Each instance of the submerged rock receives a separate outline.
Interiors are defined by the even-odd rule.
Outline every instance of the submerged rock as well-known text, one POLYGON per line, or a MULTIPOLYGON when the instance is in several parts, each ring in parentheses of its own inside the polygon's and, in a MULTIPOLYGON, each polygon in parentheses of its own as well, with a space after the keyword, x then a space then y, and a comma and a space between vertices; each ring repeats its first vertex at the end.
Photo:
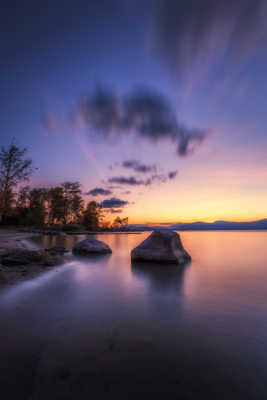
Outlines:
POLYGON ((75 244, 72 250, 73 253, 77 255, 81 255, 100 254, 107 254, 112 252, 112 251, 109 246, 105 243, 96 239, 90 237, 82 241, 75 244))
POLYGON ((58 255, 54 254, 50 254, 43 250, 32 250, 26 249, 14 248, 12 249, 8 249, 3 253, 1 257, 1 261, 3 265, 12 267, 13 266, 17 266, 31 264, 39 264, 48 266, 57 265, 63 261, 62 257, 58 255))
POLYGON ((0 269, 0 284, 4 284, 7 283, 7 278, 4 272, 0 269))
POLYGON ((138 246, 132 250, 131 255, 132 262, 133 261, 164 263, 169 263, 184 264, 192 259, 183 247, 180 237, 176 232, 169 230, 154 230, 151 235, 138 246))
POLYGON ((50 254, 46 256, 41 263, 41 265, 46 266, 53 266, 60 265, 63 261, 63 259, 60 254, 50 254))

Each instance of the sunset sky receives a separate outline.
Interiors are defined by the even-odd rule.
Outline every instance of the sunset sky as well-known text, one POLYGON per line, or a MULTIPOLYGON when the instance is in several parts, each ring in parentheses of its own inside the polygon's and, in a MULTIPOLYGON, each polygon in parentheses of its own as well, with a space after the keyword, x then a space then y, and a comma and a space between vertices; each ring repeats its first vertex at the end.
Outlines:
POLYGON ((129 216, 129 223, 172 223, 181 221, 250 220, 267 217, 267 101, 267 31, 266 27, 267 7, 264 0, 227 0, 223 2, 214 0, 128 0, 68 1, 49 0, 45 2, 27 1, 7 2, 0 15, 1 37, 1 57, 0 61, 1 83, 1 144, 7 146, 14 137, 19 145, 26 146, 38 170, 33 175, 30 183, 34 186, 56 185, 67 180, 82 182, 85 200, 102 201, 109 218, 129 216))

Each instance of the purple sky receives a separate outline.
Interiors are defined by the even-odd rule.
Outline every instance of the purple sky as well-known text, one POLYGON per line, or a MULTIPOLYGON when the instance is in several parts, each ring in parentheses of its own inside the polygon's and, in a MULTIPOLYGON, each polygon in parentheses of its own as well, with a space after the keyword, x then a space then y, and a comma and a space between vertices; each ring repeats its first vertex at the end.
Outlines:
POLYGON ((267 82, 265 77, 267 62, 265 21, 267 16, 265 1, 243 0, 219 2, 209 0, 199 1, 150 0, 66 1, 49 0, 42 5, 32 1, 20 2, 16 1, 6 4, 0 17, 1 29, 1 144, 8 145, 14 136, 21 146, 27 146, 38 170, 32 178, 32 185, 58 184, 66 180, 80 180, 86 193, 96 188, 111 192, 85 198, 101 201, 115 198, 123 201, 122 206, 108 209, 113 214, 118 210, 132 222, 159 222, 226 219, 250 219, 266 217, 267 191, 267 163, 266 106, 267 82), (125 161, 131 161, 130 167, 125 167, 125 161))

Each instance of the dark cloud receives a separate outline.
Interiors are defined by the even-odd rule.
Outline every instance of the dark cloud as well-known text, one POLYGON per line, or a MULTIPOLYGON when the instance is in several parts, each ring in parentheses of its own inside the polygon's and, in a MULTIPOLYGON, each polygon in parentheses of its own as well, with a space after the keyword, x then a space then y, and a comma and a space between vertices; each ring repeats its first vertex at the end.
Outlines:
POLYGON ((175 171, 170 171, 168 174, 169 179, 172 180, 177 176, 178 172, 177 170, 175 171))
POLYGON ((156 165, 147 165, 136 160, 125 160, 122 164, 123 167, 125 168, 132 169, 137 172, 143 173, 156 172, 157 168, 156 169, 156 165))
POLYGON ((129 204, 129 202, 127 201, 122 200, 114 197, 115 198, 107 199, 105 200, 100 203, 100 207, 104 209, 112 209, 121 208, 129 204))
POLYGON ((149 177, 150 178, 144 179, 139 179, 133 176, 129 177, 120 176, 116 177, 109 178, 108 182, 111 183, 117 183, 122 185, 137 186, 149 186, 155 183, 165 183, 169 180, 171 180, 175 178, 178 172, 179 171, 170 171, 167 175, 163 174, 154 174, 149 177))
POLYGON ((136 186, 150 184, 145 182, 147 182, 148 181, 140 180, 138 179, 133 176, 129 177, 126 177, 120 176, 118 177, 113 177, 108 179, 108 182, 111 183, 115 183, 125 185, 136 186))
POLYGON ((81 119, 94 127, 98 131, 107 134, 112 131, 112 129, 117 127, 120 123, 120 106, 115 94, 110 91, 100 88, 98 88, 93 96, 82 96, 78 101, 76 107, 76 111, 72 117, 73 121, 81 119))
POLYGON ((102 195, 103 196, 108 196, 112 194, 112 192, 111 191, 106 189, 100 188, 96 187, 98 188, 95 188, 91 190, 86 193, 87 195, 96 196, 102 195))
POLYGON ((208 0, 160 0, 160 4, 157 23, 155 31, 156 45, 158 44, 164 60, 166 60, 180 72, 184 69, 191 68, 203 56, 207 58, 208 54, 219 56, 228 57, 228 61, 235 62, 240 62, 243 57, 256 50, 261 48, 266 50, 266 1, 262 0, 226 0, 222 1, 208 0))
POLYGON ((123 210, 121 209, 109 209, 105 210, 106 212, 114 214, 118 214, 123 212, 123 210))
POLYGON ((152 143, 163 140, 168 140, 176 145, 178 155, 185 156, 192 153, 195 148, 204 141, 208 133, 205 129, 191 129, 184 126, 177 118, 176 113, 166 99, 159 94, 148 90, 142 90, 136 91, 125 97, 118 97, 112 92, 103 88, 97 90, 92 95, 84 96, 77 102, 75 110, 72 116, 72 123, 80 123, 81 120, 100 134, 107 136, 111 134, 119 134, 124 135, 130 133, 134 133, 141 138, 145 138, 152 143))

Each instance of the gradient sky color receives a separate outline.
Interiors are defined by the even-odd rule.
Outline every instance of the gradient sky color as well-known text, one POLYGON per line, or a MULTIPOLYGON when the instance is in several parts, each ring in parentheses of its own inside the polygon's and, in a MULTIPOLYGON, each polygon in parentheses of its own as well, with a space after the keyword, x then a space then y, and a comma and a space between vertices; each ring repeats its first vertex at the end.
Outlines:
MULTIPOLYGON (((180 221, 249 220, 267 217, 267 117, 266 108, 267 86, 266 73, 267 59, 266 44, 267 35, 262 21, 266 20, 266 2, 249 0, 232 2, 226 1, 222 9, 219 1, 203 0, 201 11, 197 1, 151 0, 49 1, 42 4, 32 1, 10 2, 3 7, 0 18, 1 34, 1 59, 0 63, 1 83, 1 145, 8 145, 14 136, 19 145, 28 147, 29 153, 38 169, 31 179, 31 185, 42 186, 58 184, 66 180, 80 180, 85 193, 95 188, 109 188, 111 195, 93 197, 85 194, 86 199, 100 201, 116 197, 129 203, 121 209, 120 216, 129 216, 129 223, 172 223, 180 221), (127 95, 137 88, 147 88, 167 99, 175 112, 180 123, 189 128, 207 129, 208 135, 197 146, 193 154, 178 156, 176 143, 162 137, 155 141, 132 132, 128 134, 114 132, 110 135, 101 135, 86 123, 72 124, 71 118, 81 94, 92 94, 98 86, 107 87, 119 96, 127 95), (162 177, 146 185, 112 184, 107 181, 115 177, 133 177, 144 182, 152 175, 123 167, 124 160, 135 160, 148 166, 156 165, 157 174, 162 177), (179 170, 175 179, 167 179, 168 173, 179 170)), ((109 213, 111 219, 117 214, 109 213)))

